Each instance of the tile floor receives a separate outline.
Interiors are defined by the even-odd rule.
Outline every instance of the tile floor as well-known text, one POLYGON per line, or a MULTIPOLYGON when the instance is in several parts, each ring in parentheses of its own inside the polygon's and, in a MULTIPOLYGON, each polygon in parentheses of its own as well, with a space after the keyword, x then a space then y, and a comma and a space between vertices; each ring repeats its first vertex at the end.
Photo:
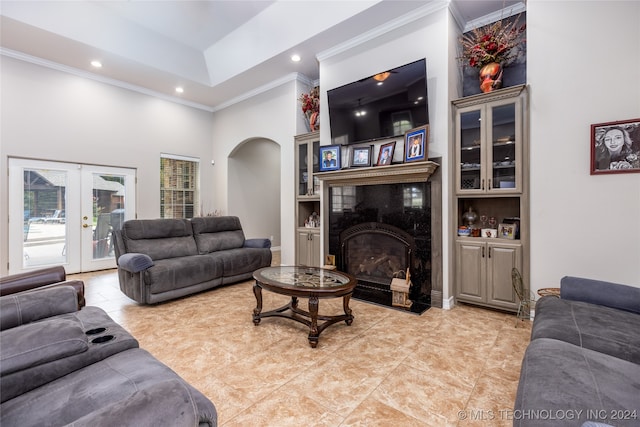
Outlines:
MULTIPOLYGON (((256 327, 252 321, 252 311, 255 306, 251 280, 154 306, 141 306, 120 293, 116 270, 107 271, 69 276, 85 280, 87 304, 101 307, 136 337, 140 344, 212 400, 217 407, 219 425, 223 427, 248 426, 492 426, 511 425, 510 411, 513 407, 523 353, 529 341, 530 321, 514 327, 514 315, 463 305, 447 310, 432 308, 419 316, 355 300, 350 301, 356 319, 350 327, 343 322, 328 327, 321 335, 316 350, 308 346, 306 326, 287 319, 266 318, 256 327)), ((263 291, 264 311, 286 304, 287 297, 263 291)), ((341 312, 341 299, 320 301, 320 313, 337 314, 341 312)))

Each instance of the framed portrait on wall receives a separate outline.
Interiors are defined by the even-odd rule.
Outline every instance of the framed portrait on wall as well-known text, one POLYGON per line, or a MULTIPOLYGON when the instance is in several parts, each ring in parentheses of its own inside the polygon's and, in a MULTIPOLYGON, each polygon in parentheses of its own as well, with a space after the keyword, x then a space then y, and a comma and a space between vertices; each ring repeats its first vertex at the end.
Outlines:
POLYGON ((595 124, 591 124, 591 162, 590 171, 591 175, 640 172, 640 118, 635 119, 595 124))
POLYGON ((405 162, 419 161, 427 159, 428 145, 428 135, 429 125, 424 126, 418 127, 410 130, 405 133, 405 162))
POLYGON ((320 146, 319 151, 320 164, 319 169, 321 171, 329 171, 336 170, 340 169, 341 149, 341 145, 331 145, 329 146, 320 146))

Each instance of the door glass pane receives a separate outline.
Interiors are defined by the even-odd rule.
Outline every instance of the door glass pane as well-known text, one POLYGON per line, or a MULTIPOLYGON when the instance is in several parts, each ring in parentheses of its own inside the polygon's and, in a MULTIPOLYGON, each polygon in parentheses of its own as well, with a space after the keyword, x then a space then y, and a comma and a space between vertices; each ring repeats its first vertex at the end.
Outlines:
POLYGON ((493 182, 492 186, 495 188, 516 188, 515 176, 516 160, 515 104, 506 104, 508 105, 497 106, 492 108, 492 116, 493 120, 492 127, 492 152, 493 182))
POLYGON ((474 111, 466 112, 460 115, 460 168, 461 177, 460 178, 460 185, 461 189, 480 189, 481 181, 481 113, 479 109, 474 111))
POLYGON ((65 215, 67 176, 65 171, 38 169, 24 169, 23 232, 23 268, 66 263, 66 253, 67 233, 65 215))
POLYGON ((93 259, 105 258, 114 256, 114 244, 112 236, 113 232, 120 229, 124 220, 125 186, 125 176, 105 174, 93 173, 93 186, 92 190, 93 200, 93 213, 92 217, 93 237, 93 259))
POLYGON ((309 174, 308 172, 309 170, 307 163, 308 163, 308 144, 300 144, 298 147, 298 163, 299 167, 298 174, 298 195, 302 196, 307 194, 307 190, 309 174))

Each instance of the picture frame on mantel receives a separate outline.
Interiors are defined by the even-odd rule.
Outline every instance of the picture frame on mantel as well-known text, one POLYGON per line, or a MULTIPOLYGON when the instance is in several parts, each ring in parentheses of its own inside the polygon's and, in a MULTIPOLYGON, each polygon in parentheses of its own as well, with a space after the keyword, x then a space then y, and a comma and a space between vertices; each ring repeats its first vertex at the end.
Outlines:
POLYGON ((380 148, 377 161, 376 166, 384 166, 389 165, 392 163, 395 147, 395 141, 393 141, 382 145, 380 148))
POLYGON ((640 118, 635 119, 595 124, 591 124, 591 156, 590 175, 596 175, 603 174, 636 173, 640 172, 640 118))
POLYGON ((319 169, 322 173, 322 171, 328 171, 339 170, 341 167, 341 145, 332 145, 328 146, 319 146, 319 156, 320 162, 319 169))
POLYGON ((422 161, 427 158, 428 148, 429 125, 424 125, 410 130, 405 133, 405 162, 422 161))
POLYGON ((352 148, 351 155, 351 167, 367 167, 371 166, 372 146, 357 146, 352 148))

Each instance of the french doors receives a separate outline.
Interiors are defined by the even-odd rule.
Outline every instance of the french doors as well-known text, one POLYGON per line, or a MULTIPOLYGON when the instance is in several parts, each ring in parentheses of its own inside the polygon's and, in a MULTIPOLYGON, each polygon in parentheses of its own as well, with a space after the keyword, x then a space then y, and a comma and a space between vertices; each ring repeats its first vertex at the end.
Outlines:
POLYGON ((63 265, 68 273, 87 272, 115 267, 112 233, 120 228, 124 221, 135 217, 135 170, 131 169, 69 163, 9 158, 9 273, 12 274, 53 265, 63 265))

